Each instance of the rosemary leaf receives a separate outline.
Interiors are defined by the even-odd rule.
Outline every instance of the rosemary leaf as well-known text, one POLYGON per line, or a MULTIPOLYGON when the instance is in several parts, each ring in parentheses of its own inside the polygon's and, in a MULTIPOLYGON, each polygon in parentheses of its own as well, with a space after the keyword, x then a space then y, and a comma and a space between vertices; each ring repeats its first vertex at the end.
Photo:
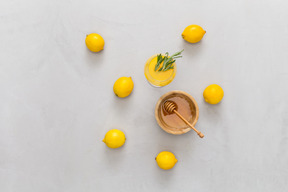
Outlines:
POLYGON ((167 66, 163 71, 166 71, 172 68, 173 67, 174 69, 174 67, 173 63, 175 62, 171 63, 168 65, 167 66))
POLYGON ((170 67, 163 71, 166 71, 170 69, 174 69, 174 66, 170 67))
POLYGON ((173 61, 169 61, 165 67, 166 68, 162 70, 164 71, 167 71, 173 64, 174 62, 175 64, 175 60, 171 60, 173 61))
POLYGON ((160 66, 163 61, 162 67, 158 70, 159 72, 162 71, 166 71, 170 69, 174 69, 174 65, 173 64, 175 63, 175 59, 177 58, 181 58, 182 57, 181 54, 184 50, 177 52, 172 55, 169 58, 169 54, 167 51, 163 57, 161 54, 157 55, 157 64, 155 66, 155 71, 157 71, 157 70, 160 66))
POLYGON ((158 69, 163 60, 162 55, 160 54, 158 55, 157 56, 157 64, 155 66, 155 71, 158 69))

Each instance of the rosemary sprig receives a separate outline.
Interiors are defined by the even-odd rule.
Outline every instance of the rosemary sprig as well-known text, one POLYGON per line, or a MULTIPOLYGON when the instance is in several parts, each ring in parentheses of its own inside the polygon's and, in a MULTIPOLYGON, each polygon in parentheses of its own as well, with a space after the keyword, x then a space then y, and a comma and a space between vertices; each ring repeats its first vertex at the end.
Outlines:
POLYGON ((162 56, 161 54, 157 55, 157 64, 155 66, 155 70, 156 72, 158 68, 159 68, 161 63, 163 62, 163 65, 162 66, 158 71, 166 71, 170 69, 173 69, 174 67, 175 60, 176 58, 180 58, 182 57, 181 54, 184 50, 181 51, 177 52, 172 55, 169 58, 169 53, 167 52, 162 56))
POLYGON ((157 64, 155 66, 155 72, 157 70, 164 59, 160 53, 158 56, 157 54, 157 64))

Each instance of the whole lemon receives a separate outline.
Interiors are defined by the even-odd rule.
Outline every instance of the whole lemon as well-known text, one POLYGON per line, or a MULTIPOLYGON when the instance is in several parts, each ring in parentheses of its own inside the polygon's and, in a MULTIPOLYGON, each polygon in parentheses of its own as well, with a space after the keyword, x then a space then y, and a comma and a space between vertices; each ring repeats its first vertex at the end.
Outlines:
POLYGON ((133 89, 134 85, 134 84, 131 77, 119 77, 121 78, 117 79, 115 83, 114 82, 113 90, 116 96, 123 98, 129 96, 131 93, 133 89))
POLYGON ((183 39, 187 41, 188 42, 192 43, 196 43, 200 41, 203 37, 206 32, 201 26, 197 25, 191 25, 187 26, 184 30, 182 34, 183 39))
POLYGON ((167 170, 173 168, 174 166, 177 162, 178 161, 173 153, 167 151, 163 151, 159 153, 155 159, 158 165, 161 169, 167 170))
POLYGON ((206 102, 210 104, 215 104, 219 103, 222 99, 224 95, 224 91, 223 90, 219 85, 215 84, 212 84, 207 87, 206 88, 203 93, 203 96, 206 102))
POLYGON ((125 135, 121 130, 115 129, 111 129, 113 130, 109 130, 106 134, 103 140, 104 143, 110 148, 118 148, 122 146, 123 145, 124 145, 126 138, 125 139, 125 135))
POLYGON ((90 51, 94 52, 98 52, 104 49, 104 45, 105 45, 104 39, 100 35, 95 33, 90 33, 92 34, 87 35, 85 41, 87 47, 90 51))

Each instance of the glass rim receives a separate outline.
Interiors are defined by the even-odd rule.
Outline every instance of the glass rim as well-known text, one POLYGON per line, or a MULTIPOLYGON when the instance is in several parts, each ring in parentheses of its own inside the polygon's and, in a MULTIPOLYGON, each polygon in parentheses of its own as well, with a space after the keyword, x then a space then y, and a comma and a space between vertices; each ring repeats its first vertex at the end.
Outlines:
MULTIPOLYGON (((160 83, 168 81, 171 79, 173 79, 175 74, 176 74, 176 67, 177 69, 176 63, 174 63, 174 67, 173 71, 169 77, 167 79, 163 80, 158 80, 153 78, 149 72, 149 67, 152 60, 153 59, 158 55, 161 53, 157 54, 156 54, 150 57, 147 61, 145 65, 145 74, 150 76, 148 77, 150 78, 154 81, 158 83, 160 83), (147 69, 147 74, 146 71, 146 67, 147 69)), ((148 78, 146 79, 150 82, 148 83, 151 83, 148 78)))

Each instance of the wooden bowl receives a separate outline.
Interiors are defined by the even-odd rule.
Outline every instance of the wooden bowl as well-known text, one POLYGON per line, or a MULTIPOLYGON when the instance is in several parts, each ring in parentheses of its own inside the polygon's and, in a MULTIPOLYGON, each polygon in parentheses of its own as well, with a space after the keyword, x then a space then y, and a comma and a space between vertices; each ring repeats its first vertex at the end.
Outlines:
MULTIPOLYGON (((161 96, 156 105, 155 110, 155 117, 159 126, 166 132, 171 134, 178 135, 186 133, 191 130, 191 128, 181 120, 174 116, 172 121, 171 117, 172 118, 167 112, 166 114, 164 108, 163 110, 163 105, 165 101, 169 100, 178 99, 180 103, 176 103, 178 107, 177 111, 183 115, 186 120, 194 126, 195 126, 199 117, 199 109, 197 103, 193 97, 187 93, 182 91, 171 91, 161 96), (183 105, 179 104, 183 103, 183 105), (169 118, 171 119, 166 119, 169 118)), ((171 114, 174 115, 176 114, 171 114)))

